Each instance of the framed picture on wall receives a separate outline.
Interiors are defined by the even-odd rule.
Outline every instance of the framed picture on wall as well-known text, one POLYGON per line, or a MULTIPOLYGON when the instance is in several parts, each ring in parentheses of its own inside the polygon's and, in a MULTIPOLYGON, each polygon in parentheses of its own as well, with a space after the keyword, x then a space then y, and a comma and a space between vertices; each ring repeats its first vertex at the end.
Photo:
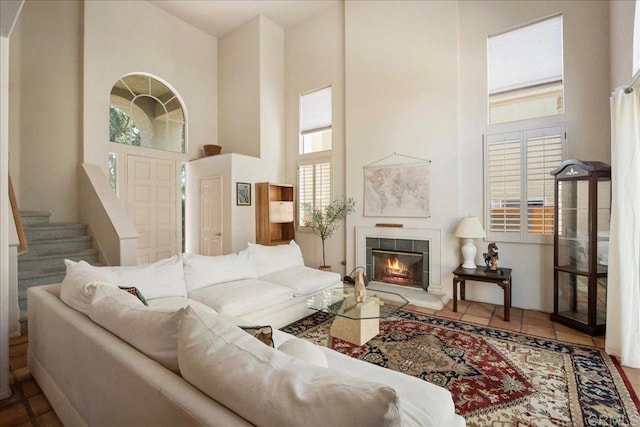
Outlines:
POLYGON ((236 204, 239 206, 251 206, 251 184, 247 183, 237 182, 236 185, 236 204))

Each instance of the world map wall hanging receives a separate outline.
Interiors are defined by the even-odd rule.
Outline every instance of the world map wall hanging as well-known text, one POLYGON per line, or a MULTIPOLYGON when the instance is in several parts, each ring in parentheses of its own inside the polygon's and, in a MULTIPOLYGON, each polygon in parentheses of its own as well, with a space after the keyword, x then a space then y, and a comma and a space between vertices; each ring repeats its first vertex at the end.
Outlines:
POLYGON ((421 159, 416 157, 393 153, 393 154, 364 166, 364 216, 381 217, 411 217, 426 218, 430 217, 429 204, 429 186, 430 160, 421 159))

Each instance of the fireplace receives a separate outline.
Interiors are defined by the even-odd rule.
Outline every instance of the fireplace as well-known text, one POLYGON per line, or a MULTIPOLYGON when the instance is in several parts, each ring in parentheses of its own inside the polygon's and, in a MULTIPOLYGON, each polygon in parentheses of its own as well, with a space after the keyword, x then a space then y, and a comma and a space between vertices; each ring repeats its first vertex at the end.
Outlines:
POLYGON ((429 240, 423 240, 386 238, 375 238, 367 237, 365 241, 366 247, 366 273, 372 281, 417 288, 427 290, 429 283, 429 240))
POLYGON ((372 267, 373 272, 371 280, 384 282, 392 284, 422 288, 423 257, 422 253, 409 252, 377 249, 372 249, 372 267))
POLYGON ((409 300, 411 304, 436 310, 441 310, 449 299, 441 284, 441 230, 420 228, 400 227, 389 227, 357 226, 355 238, 355 265, 364 267, 366 276, 371 279, 368 286, 378 289, 397 293, 409 300), (374 255, 377 259, 390 252, 394 252, 396 256, 400 255, 397 267, 392 259, 389 266, 387 271, 387 282, 380 278, 380 272, 376 272, 374 266, 374 255), (412 284, 405 286, 406 277, 413 275, 412 284), (406 266, 400 267, 401 262, 406 266))

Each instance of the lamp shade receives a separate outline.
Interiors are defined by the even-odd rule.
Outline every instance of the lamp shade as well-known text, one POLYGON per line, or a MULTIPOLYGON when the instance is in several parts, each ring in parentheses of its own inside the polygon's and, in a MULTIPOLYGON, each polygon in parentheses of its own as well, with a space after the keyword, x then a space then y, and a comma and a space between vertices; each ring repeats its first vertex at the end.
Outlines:
POLYGON ((468 239, 482 238, 486 237, 485 232, 480 222, 477 217, 473 216, 468 216, 461 219, 456 228, 454 234, 456 237, 468 239))

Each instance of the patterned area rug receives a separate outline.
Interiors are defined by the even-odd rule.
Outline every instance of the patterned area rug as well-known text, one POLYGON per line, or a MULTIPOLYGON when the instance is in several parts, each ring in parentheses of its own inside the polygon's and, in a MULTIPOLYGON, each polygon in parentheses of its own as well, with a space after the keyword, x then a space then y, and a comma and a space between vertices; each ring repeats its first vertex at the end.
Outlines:
POLYGON ((318 312, 283 328, 284 331, 359 359, 420 378, 448 389, 452 392, 457 412, 465 418, 468 426, 565 426, 640 425, 639 403, 617 363, 602 350, 593 347, 573 344, 423 314, 407 310, 402 310, 395 316, 380 322, 380 334, 363 346, 359 346, 327 336, 333 316, 318 312))

